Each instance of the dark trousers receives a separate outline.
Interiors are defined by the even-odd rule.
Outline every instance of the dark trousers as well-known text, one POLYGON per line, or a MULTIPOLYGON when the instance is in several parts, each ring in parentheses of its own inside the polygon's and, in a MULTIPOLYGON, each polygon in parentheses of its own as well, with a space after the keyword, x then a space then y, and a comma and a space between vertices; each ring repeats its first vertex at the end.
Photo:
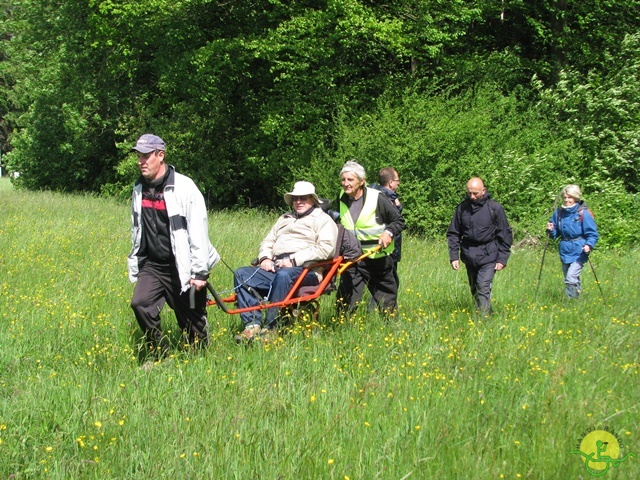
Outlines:
POLYGON ((398 266, 399 262, 394 258, 393 266, 393 270, 394 276, 396 283, 396 290, 399 290, 399 283, 398 266))
POLYGON ((475 301, 476 308, 482 313, 488 314, 492 313, 491 302, 491 295, 492 281, 495 274, 495 263, 491 263, 479 266, 465 264, 470 288, 475 301))
MULTIPOLYGON (((399 285, 398 264, 399 263, 394 257, 393 268, 393 273, 396 283, 396 291, 399 291, 399 285)), ((370 310, 374 310, 377 306, 376 302, 373 296, 372 295, 369 299, 369 303, 367 308, 370 310)))
POLYGON ((397 295, 398 287, 396 279, 395 261, 392 256, 388 255, 384 257, 373 259, 366 258, 354 266, 347 269, 342 273, 340 284, 337 291, 338 309, 354 310, 362 298, 366 286, 369 290, 375 304, 381 311, 389 313, 397 311, 397 295))
POLYGON ((179 326, 182 331, 187 333, 189 343, 193 344, 197 340, 205 345, 208 341, 208 328, 206 306, 206 290, 202 289, 195 294, 195 308, 191 310, 189 299, 190 291, 182 292, 178 273, 175 267, 160 266, 147 263, 140 269, 134 291, 131 306, 139 325, 151 347, 162 346, 167 349, 168 345, 163 338, 160 321, 160 313, 166 301, 173 310, 179 326))
MULTIPOLYGON (((262 301, 249 291, 249 287, 258 293, 262 298, 266 297, 269 302, 278 302, 284 299, 303 270, 303 267, 280 268, 274 272, 263 270, 259 267, 241 267, 234 272, 234 284, 236 288, 237 302, 239 308, 245 308, 259 305, 262 301)), ((244 326, 261 325, 263 310, 258 310, 239 314, 244 326)), ((275 327, 276 318, 280 308, 268 308, 266 312, 265 326, 269 328, 275 327)), ((317 275, 310 271, 303 280, 301 286, 315 286, 319 284, 317 275)))

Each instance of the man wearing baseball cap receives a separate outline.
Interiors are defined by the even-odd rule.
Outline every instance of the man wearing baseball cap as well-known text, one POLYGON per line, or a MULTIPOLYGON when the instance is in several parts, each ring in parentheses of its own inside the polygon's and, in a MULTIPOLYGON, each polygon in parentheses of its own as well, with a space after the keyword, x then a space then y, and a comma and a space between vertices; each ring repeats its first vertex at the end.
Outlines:
POLYGON ((190 345, 201 347, 207 345, 209 339, 206 306, 206 283, 210 269, 219 261, 219 255, 208 238, 208 216, 203 196, 193 181, 188 177, 176 172, 174 167, 165 163, 165 142, 158 136, 151 134, 143 134, 131 150, 136 152, 141 175, 133 187, 132 204, 132 250, 128 257, 129 279, 135 284, 131 306, 145 338, 147 347, 153 356, 160 358, 170 353, 170 344, 161 329, 160 312, 166 302, 174 311, 179 325, 190 345), (193 286, 195 290, 195 309, 190 306, 190 290, 193 286))

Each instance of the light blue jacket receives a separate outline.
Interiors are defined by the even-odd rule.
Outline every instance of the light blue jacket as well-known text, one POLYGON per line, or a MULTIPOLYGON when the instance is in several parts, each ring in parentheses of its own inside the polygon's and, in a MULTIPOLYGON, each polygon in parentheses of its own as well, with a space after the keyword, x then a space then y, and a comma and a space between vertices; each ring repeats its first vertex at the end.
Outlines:
POLYGON ((550 222, 554 224, 554 229, 547 232, 552 239, 560 238, 559 251, 561 261, 565 264, 571 264, 580 258, 583 253, 583 246, 588 244, 592 250, 599 238, 595 221, 592 215, 585 205, 582 201, 568 208, 561 207, 557 209, 551 217, 550 222))

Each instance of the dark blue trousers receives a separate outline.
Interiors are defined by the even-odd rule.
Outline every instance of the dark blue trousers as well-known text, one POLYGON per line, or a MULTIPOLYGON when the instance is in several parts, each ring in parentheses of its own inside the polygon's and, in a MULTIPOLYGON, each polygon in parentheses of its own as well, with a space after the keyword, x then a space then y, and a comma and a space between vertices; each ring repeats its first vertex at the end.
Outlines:
MULTIPOLYGON (((284 299, 303 270, 303 267, 280 268, 276 272, 266 271, 258 267, 241 267, 234 272, 234 283, 236 290, 238 307, 242 308, 260 305, 260 300, 246 288, 250 287, 271 302, 278 302, 284 299)), ((240 314, 244 326, 261 325, 263 309, 240 314)), ((279 308, 268 308, 266 312, 265 327, 274 328, 276 317, 279 312, 279 308)), ((318 277, 310 271, 303 281, 301 286, 313 286, 318 285, 318 277)))

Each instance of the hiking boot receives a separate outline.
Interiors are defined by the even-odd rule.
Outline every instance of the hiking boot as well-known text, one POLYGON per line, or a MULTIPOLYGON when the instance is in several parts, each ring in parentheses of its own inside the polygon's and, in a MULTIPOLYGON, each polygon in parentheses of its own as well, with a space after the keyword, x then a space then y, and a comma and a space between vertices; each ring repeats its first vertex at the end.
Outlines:
POLYGON ((152 341, 147 343, 147 350, 145 356, 149 359, 156 361, 160 361, 170 356, 171 352, 171 347, 169 343, 164 336, 159 342, 152 341))
POLYGON ((581 292, 581 290, 578 286, 574 285, 567 285, 565 289, 565 294, 567 298, 572 299, 578 299, 581 292))
POLYGON ((159 359, 153 360, 155 359, 150 359, 146 361, 139 367, 141 370, 148 371, 152 369, 161 365, 162 365, 166 366, 171 364, 173 360, 171 357, 164 357, 166 358, 159 359))
POLYGON ((263 328, 258 334, 254 340, 264 343, 272 343, 276 341, 279 337, 278 332, 275 328, 263 328))
POLYGON ((248 325, 241 333, 237 334, 234 338, 237 343, 249 343, 255 339, 260 333, 262 329, 260 325, 254 324, 252 325, 248 325))

